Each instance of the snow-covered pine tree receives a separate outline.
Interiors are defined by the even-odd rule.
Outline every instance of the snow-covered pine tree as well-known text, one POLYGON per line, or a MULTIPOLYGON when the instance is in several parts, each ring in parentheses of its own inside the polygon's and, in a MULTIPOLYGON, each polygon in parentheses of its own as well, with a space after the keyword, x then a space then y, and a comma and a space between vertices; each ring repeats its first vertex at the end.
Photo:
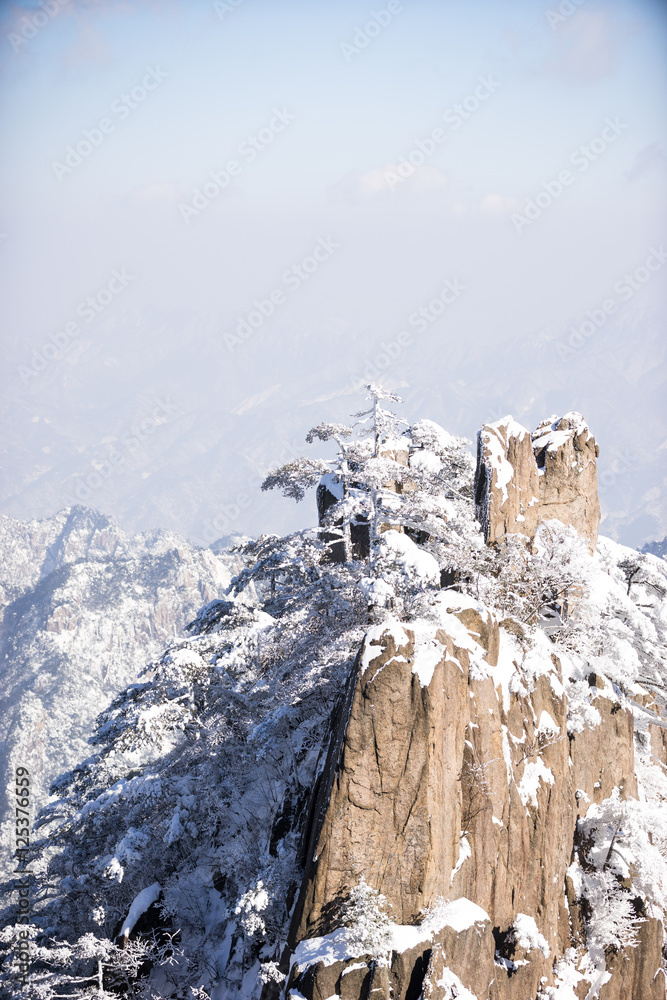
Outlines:
MULTIPOLYGON (((370 407, 355 414, 353 425, 323 423, 309 431, 306 441, 336 441, 338 453, 328 462, 318 489, 318 503, 323 540, 337 560, 350 564, 366 559, 367 566, 360 584, 372 603, 391 605, 396 611, 399 604, 427 586, 439 585, 443 571, 453 580, 464 574, 473 558, 483 547, 480 533, 471 511, 473 464, 464 439, 453 437, 431 421, 423 420, 412 426, 381 404, 383 400, 400 403, 400 396, 373 383, 366 386, 370 407)), ((299 459, 271 472, 261 488, 281 490, 285 496, 301 500, 306 489, 313 487, 317 470, 323 464, 299 459)))
POLYGON ((386 897, 368 884, 363 877, 351 891, 348 898, 341 908, 340 917, 342 923, 347 929, 346 937, 351 954, 357 956, 370 955, 378 965, 388 965, 391 954, 392 939, 391 934, 391 922, 386 910, 386 897))

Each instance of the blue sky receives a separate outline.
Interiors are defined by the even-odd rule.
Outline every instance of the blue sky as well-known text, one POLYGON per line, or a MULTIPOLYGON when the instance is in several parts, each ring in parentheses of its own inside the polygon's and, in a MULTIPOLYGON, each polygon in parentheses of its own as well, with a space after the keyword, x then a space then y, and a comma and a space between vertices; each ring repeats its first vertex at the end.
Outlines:
MULTIPOLYGON (((564 357, 559 347, 606 298, 665 240, 665 6, 654 1, 561 3, 520 0, 472 4, 410 0, 391 3, 242 0, 237 5, 205 2, 70 2, 50 17, 39 4, 3 6, 0 28, 3 130, 0 285, 3 297, 4 484, 0 509, 19 517, 46 515, 77 499, 76 487, 119 450, 122 460, 86 500, 133 529, 164 525, 196 538, 273 457, 295 447, 322 416, 343 419, 362 402, 353 389, 379 352, 450 279, 466 289, 389 367, 383 377, 405 395, 407 418, 427 416, 472 439, 480 423, 510 412, 530 426, 556 410, 580 409, 602 445, 601 470, 607 469, 604 530, 634 545, 667 531, 665 496, 664 334, 666 270, 654 272, 594 335, 564 357), (339 246, 242 346, 230 352, 224 338, 322 239, 339 246), (115 268, 132 278, 42 371, 24 376, 48 338, 77 317, 78 303, 105 290, 115 268), (227 187, 185 222, 182 206, 232 159, 241 167, 227 187), (140 447, 123 453, 123 437, 167 396, 174 407, 140 447), (70 174, 53 167, 106 117, 113 127, 70 174), (446 136, 409 176, 391 186, 397 170, 438 127, 446 136), (249 163, 238 149, 276 120, 275 109, 291 119, 249 163), (122 116, 116 109, 151 68, 161 81, 122 116), (515 222, 540 192, 545 207, 531 222, 515 222), (573 177, 557 198, 543 194, 564 169, 573 177), (595 150, 585 171, 570 160, 582 146, 595 150), (452 110, 467 101, 469 117, 453 128, 452 110), (367 33, 367 45, 351 53, 358 28, 367 33), (474 102, 482 79, 489 93, 474 102)), ((257 492, 233 521, 233 531, 285 530, 312 520, 313 513, 257 492)))

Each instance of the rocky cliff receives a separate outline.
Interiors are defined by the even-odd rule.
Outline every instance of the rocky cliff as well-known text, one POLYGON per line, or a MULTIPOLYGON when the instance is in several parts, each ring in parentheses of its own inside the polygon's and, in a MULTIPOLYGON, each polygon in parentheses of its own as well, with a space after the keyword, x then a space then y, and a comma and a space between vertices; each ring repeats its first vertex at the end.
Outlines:
POLYGON ((508 534, 523 534, 533 539, 538 525, 552 518, 572 526, 588 541, 590 550, 594 551, 600 519, 597 483, 597 460, 599 449, 581 414, 571 412, 562 417, 552 416, 541 422, 532 434, 510 417, 483 426, 478 435, 477 467, 475 479, 476 510, 487 541, 494 544, 508 534))
MULTIPOLYGON (((305 873, 292 917, 287 995, 291 1000, 366 999, 376 994, 389 1000, 443 1000, 454 997, 483 1000, 663 999, 666 979, 661 964, 665 867, 652 883, 646 870, 658 862, 650 810, 664 808, 667 792, 667 734, 663 634, 659 626, 653 687, 638 685, 640 671, 606 674, 548 634, 512 617, 502 618, 474 597, 442 589, 418 621, 385 620, 366 634, 346 693, 339 706, 304 845, 305 873), (367 931, 350 933, 350 913, 367 931)), ((534 543, 539 526, 551 520, 573 527, 594 553, 600 516, 596 467, 599 448, 579 413, 544 420, 532 434, 509 417, 480 430, 475 485, 477 515, 489 546, 517 534, 534 543)))
MULTIPOLYGON (((434 599, 429 619, 415 624, 386 621, 365 635, 345 704, 341 705, 309 828, 305 876, 293 918, 290 944, 293 954, 287 994, 294 1000, 324 1000, 335 995, 350 1000, 368 996, 528 1000, 538 997, 656 1000, 665 996, 665 979, 660 967, 663 925, 653 901, 645 898, 646 862, 621 843, 635 815, 648 854, 652 833, 640 819, 644 803, 638 799, 632 708, 617 686, 594 674, 573 684, 574 663, 566 663, 570 699, 564 684, 564 665, 547 636, 535 633, 530 643, 512 621, 499 622, 483 605, 454 591, 443 591, 434 599), (605 947, 600 932, 591 929, 591 904, 582 884, 611 869, 631 904, 637 932, 635 947, 605 947), (367 954, 362 943, 352 948, 336 917, 361 878, 383 895, 389 920, 385 955, 367 954)), ((632 697, 652 703, 653 759, 665 767, 667 726, 648 692, 635 686, 632 697)))

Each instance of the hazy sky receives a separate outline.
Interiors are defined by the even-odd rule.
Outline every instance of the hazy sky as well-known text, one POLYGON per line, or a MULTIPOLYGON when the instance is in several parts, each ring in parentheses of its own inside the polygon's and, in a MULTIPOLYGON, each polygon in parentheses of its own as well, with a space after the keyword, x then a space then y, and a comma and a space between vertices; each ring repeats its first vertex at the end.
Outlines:
POLYGON ((3 4, 0 22, 2 135, 0 239, 2 302, 3 479, 0 510, 22 518, 46 515, 77 501, 115 515, 126 528, 170 527, 203 542, 231 531, 283 531, 313 522, 313 498, 298 507, 256 487, 267 467, 309 450, 304 434, 321 419, 345 419, 364 402, 356 387, 367 374, 401 391, 406 418, 428 417, 473 440, 480 423, 510 413, 531 428, 549 414, 581 410, 601 446, 603 532, 634 545, 667 534, 665 376, 667 6, 646 0, 448 2, 444 0, 222 0, 3 4))

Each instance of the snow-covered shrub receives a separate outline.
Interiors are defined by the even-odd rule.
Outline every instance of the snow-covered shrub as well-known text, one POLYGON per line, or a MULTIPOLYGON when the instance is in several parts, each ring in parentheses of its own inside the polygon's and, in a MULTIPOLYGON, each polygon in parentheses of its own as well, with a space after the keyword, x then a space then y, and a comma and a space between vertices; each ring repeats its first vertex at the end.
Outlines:
POLYGON ((615 874, 608 869, 602 869, 582 873, 582 897, 586 903, 586 927, 588 948, 593 956, 601 955, 607 947, 618 949, 636 946, 638 940, 636 927, 637 917, 629 893, 621 887, 615 874))
POLYGON ((618 788, 603 803, 590 805, 585 819, 579 821, 579 834, 587 845, 586 860, 598 870, 610 873, 618 880, 631 880, 633 896, 640 896, 647 906, 650 915, 660 916, 667 908, 667 811, 662 803, 641 802, 635 799, 621 799, 618 788))
POLYGON ((351 891, 348 899, 341 909, 340 918, 347 931, 346 935, 351 954, 358 955, 369 954, 381 965, 389 964, 391 953, 391 921, 383 909, 386 904, 386 898, 377 890, 368 885, 362 877, 359 882, 351 891))
POLYGON ((263 936, 266 931, 266 925, 260 914, 269 906, 269 897, 262 881, 260 879, 256 886, 242 895, 233 911, 239 918, 239 923, 247 936, 253 937, 258 933, 263 936))
POLYGON ((274 961, 270 961, 262 964, 259 973, 260 981, 265 984, 272 983, 280 984, 284 982, 286 978, 285 974, 280 971, 278 964, 274 961))

